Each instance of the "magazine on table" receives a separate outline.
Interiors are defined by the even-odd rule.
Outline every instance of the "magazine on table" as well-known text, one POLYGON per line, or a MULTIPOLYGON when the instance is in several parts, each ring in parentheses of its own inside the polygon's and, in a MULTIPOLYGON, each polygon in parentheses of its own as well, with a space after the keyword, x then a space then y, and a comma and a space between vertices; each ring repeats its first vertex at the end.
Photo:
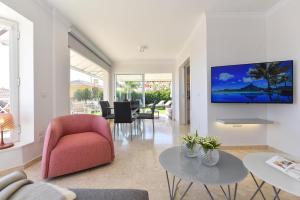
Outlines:
POLYGON ((274 156, 265 162, 267 163, 267 164, 279 170, 293 178, 298 180, 299 182, 300 180, 300 162, 297 162, 293 160, 280 156, 274 156))

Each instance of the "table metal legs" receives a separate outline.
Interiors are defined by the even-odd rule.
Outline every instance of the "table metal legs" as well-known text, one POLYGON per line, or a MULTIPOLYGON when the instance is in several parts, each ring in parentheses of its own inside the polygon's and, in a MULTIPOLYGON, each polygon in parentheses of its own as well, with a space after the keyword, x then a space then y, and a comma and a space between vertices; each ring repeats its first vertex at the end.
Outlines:
MULTIPOLYGON (((175 200, 179 185, 181 181, 181 179, 178 180, 176 184, 175 185, 176 179, 176 178, 177 177, 173 176, 172 181, 172 186, 170 185, 169 174, 168 176, 168 171, 166 171, 166 176, 168 185, 170 200, 175 200)), ((182 200, 185 196, 191 187, 193 183, 194 182, 191 182, 186 189, 180 198, 180 200, 182 200)))
POLYGON ((261 190, 262 186, 266 183, 263 181, 258 187, 258 188, 255 192, 250 199, 251 200, 253 200, 257 193, 260 192, 262 193, 263 196, 263 194, 261 190))
POLYGON ((214 198, 207 186, 204 184, 204 186, 211 199, 214 200, 214 198))
MULTIPOLYGON (((262 181, 260 185, 258 183, 253 174, 250 172, 251 175, 257 187, 257 189, 250 199, 251 200, 253 200, 255 196, 256 196, 259 191, 262 196, 264 200, 266 200, 266 199, 262 191, 262 187, 264 186, 265 182, 266 181, 262 181)), ((280 189, 276 189, 276 187, 274 186, 272 186, 275 194, 274 200, 280 200, 279 194, 281 191, 280 189)))
POLYGON ((258 192, 260 192, 260 193, 262 196, 264 200, 266 200, 266 199, 261 189, 262 185, 263 187, 264 183, 263 181, 261 187, 259 185, 253 174, 250 172, 250 174, 254 181, 258 189, 257 193, 258 192))
MULTIPOLYGON (((176 195, 179 187, 179 185, 182 180, 183 179, 179 179, 176 183, 176 177, 174 176, 171 178, 169 176, 169 174, 167 170, 166 171, 166 177, 168 185, 169 194, 170 200, 174 200, 176 199, 176 195)), ((238 183, 236 183, 234 189, 233 193, 231 193, 231 188, 229 184, 227 187, 227 193, 224 188, 224 187, 220 185, 220 187, 226 199, 227 200, 236 200, 238 187, 238 183)), ((181 197, 180 196, 180 200, 182 200, 190 189, 193 184, 193 182, 190 182, 190 183, 183 193, 181 197)), ((204 183, 204 187, 206 190, 211 199, 212 200, 214 200, 214 198, 208 187, 204 183)), ((281 191, 278 191, 278 195, 279 193, 281 191)), ((252 200, 254 197, 251 199, 252 200)), ((274 200, 276 200, 275 198, 274 200)), ((280 200, 279 198, 278 200, 280 200)))
POLYGON ((277 191, 276 187, 272 186, 275 194, 274 200, 277 200, 275 199, 280 200, 279 194, 281 191, 279 188, 277 191))
MULTIPOLYGON (((230 185, 227 186, 227 191, 228 189, 227 194, 223 186, 220 185, 220 187, 226 199, 227 200, 236 200, 238 185, 238 183, 236 183, 234 188, 234 192, 232 197, 230 185)), ((204 186, 207 192, 211 199, 212 200, 214 200, 214 198, 212 194, 208 188, 207 185, 204 184, 204 186)))

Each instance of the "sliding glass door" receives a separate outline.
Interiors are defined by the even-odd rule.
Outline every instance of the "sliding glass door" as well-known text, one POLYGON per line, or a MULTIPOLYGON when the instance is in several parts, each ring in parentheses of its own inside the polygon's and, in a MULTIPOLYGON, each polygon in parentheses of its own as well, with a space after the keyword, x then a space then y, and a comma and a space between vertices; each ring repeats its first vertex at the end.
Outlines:
POLYGON ((172 73, 148 73, 144 74, 115 74, 115 101, 140 101, 140 105, 149 105, 155 102, 162 108, 165 108, 164 103, 168 103, 169 107, 171 105, 172 89, 172 73))
POLYGON ((144 105, 144 98, 145 100, 144 93, 144 75, 138 74, 119 74, 115 76, 116 80, 116 95, 115 100, 118 101, 139 101, 140 105, 144 105))

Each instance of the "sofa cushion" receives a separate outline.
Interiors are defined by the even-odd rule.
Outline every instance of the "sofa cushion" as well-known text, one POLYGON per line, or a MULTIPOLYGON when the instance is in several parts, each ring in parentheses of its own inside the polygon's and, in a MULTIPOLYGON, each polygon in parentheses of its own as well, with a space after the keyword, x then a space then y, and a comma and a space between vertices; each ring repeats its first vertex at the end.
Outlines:
POLYGON ((104 137, 97 133, 93 132, 86 132, 82 133, 79 133, 67 135, 62 137, 51 153, 50 157, 49 170, 49 177, 57 176, 82 170, 102 164, 109 163, 112 161, 111 148, 109 142, 104 137))
POLYGON ((75 192, 77 197, 76 200, 149 200, 148 193, 148 192, 143 190, 125 189, 70 189, 75 192))

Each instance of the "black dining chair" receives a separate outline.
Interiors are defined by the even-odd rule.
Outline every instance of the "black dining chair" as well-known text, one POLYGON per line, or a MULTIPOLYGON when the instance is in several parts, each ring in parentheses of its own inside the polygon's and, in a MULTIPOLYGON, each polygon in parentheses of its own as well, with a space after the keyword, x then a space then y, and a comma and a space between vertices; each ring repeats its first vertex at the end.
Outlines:
POLYGON ((131 110, 136 112, 137 113, 141 112, 140 111, 140 101, 136 100, 133 100, 129 103, 131 103, 131 110))
POLYGON ((102 113, 102 117, 104 117, 106 119, 114 119, 114 114, 111 113, 111 110, 110 105, 108 101, 100 101, 99 103, 101 107, 102 113))
POLYGON ((156 107, 156 103, 153 103, 150 108, 151 110, 151 112, 149 113, 145 112, 147 113, 138 113, 137 115, 137 119, 140 120, 148 119, 152 119, 153 131, 154 134, 154 118, 155 120, 154 115, 156 107))
POLYGON ((115 113, 114 122, 114 137, 115 139, 116 125, 119 124, 130 124, 130 135, 132 141, 132 123, 134 122, 135 118, 132 114, 131 103, 129 102, 114 102, 114 115, 115 113))

